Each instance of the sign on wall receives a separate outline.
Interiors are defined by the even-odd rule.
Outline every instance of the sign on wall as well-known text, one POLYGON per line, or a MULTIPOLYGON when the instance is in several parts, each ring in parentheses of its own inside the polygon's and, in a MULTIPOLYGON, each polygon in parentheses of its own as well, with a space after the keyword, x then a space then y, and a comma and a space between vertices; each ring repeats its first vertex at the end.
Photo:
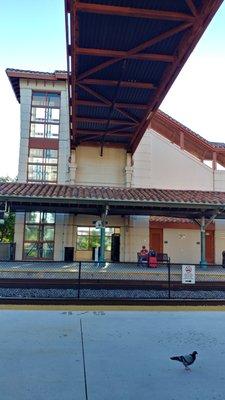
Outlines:
POLYGON ((182 283, 185 284, 195 284, 195 265, 182 265, 182 283))

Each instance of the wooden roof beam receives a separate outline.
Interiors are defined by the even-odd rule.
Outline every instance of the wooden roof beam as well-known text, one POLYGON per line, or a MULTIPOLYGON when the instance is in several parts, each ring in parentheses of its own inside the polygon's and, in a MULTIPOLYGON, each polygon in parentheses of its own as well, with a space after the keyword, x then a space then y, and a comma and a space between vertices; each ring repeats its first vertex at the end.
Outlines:
POLYGON ((115 59, 112 59, 104 62, 82 73, 78 78, 80 80, 107 67, 116 63, 123 60, 123 59, 128 58, 133 55, 135 55, 145 49, 161 41, 173 36, 178 33, 187 29, 191 27, 193 24, 189 22, 185 23, 183 23, 178 26, 160 34, 142 43, 126 52, 126 56, 115 59))
POLYGON ((118 111, 127 118, 128 118, 134 122, 135 123, 139 123, 139 121, 134 117, 127 112, 122 110, 121 109, 116 107, 112 102, 95 91, 94 90, 79 83, 77 85, 92 95, 97 98, 105 104, 109 106, 114 108, 114 109, 118 111))
POLYGON ((96 4, 85 3, 75 3, 74 8, 78 11, 82 12, 99 14, 108 15, 115 15, 119 16, 140 18, 149 19, 169 20, 176 21, 193 21, 193 15, 178 12, 159 10, 141 9, 132 7, 110 6, 112 5, 96 4))
POLYGON ((188 5, 189 8, 193 15, 194 16, 196 17, 198 13, 193 1, 194 0, 185 0, 187 5, 188 5))
MULTIPOLYGON (((99 101, 81 100, 76 100, 76 104, 80 106, 97 107, 108 107, 109 109, 110 105, 108 104, 106 104, 99 101)), ((121 103, 115 103, 115 105, 116 109, 120 108, 135 109, 141 109, 145 110, 148 109, 148 105, 143 104, 139 104, 121 103)))
MULTIPOLYGON (((108 121, 108 119, 95 118, 85 117, 78 117, 76 118, 77 122, 87 122, 99 124, 106 124, 108 121)), ((138 125, 135 123, 133 123, 129 121, 119 120, 110 120, 110 124, 119 125, 127 125, 128 127, 132 127, 138 125)))
MULTIPOLYGON (((143 89, 147 90, 152 89, 156 89, 157 87, 152 83, 145 82, 127 81, 122 81, 120 85, 121 87, 132 88, 143 89)), ((114 80, 96 79, 87 78, 79 81, 81 83, 87 85, 93 85, 112 86, 116 86, 118 85, 118 81, 114 80)))
POLYGON ((148 54, 149 53, 141 53, 127 57, 127 52, 125 51, 111 50, 106 49, 84 48, 79 48, 79 46, 76 50, 76 53, 81 55, 92 56, 106 57, 115 58, 121 58, 119 57, 134 59, 144 61, 151 61, 170 62, 174 62, 176 58, 176 57, 172 55, 152 53, 148 54))
MULTIPOLYGON (((105 135, 106 132, 102 130, 103 131, 91 131, 81 130, 77 130, 78 134, 79 132, 79 138, 81 134, 82 135, 93 136, 105 135)), ((111 135, 121 136, 129 136, 133 134, 132 132, 120 131, 107 131, 107 136, 111 135)))

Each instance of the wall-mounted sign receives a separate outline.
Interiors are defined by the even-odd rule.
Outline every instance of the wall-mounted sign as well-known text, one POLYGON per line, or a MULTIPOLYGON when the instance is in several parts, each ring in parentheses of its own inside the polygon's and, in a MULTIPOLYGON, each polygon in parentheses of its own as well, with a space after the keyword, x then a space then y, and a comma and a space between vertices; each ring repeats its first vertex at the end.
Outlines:
POLYGON ((182 283, 185 284, 195 284, 195 265, 182 265, 182 283))

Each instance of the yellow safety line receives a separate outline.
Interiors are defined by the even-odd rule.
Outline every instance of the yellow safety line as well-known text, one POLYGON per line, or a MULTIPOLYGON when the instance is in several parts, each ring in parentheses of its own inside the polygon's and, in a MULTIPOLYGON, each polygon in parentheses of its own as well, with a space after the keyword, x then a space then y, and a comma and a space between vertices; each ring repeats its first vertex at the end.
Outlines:
POLYGON ((134 305, 136 306, 110 305, 67 305, 69 306, 61 305, 17 305, 9 304, 7 305, 0 305, 0 310, 15 310, 38 311, 62 311, 60 310, 69 311, 164 311, 169 312, 176 311, 174 312, 185 311, 201 311, 205 312, 210 311, 225 311, 225 306, 194 306, 190 305, 186 306, 171 306, 173 305, 166 306, 134 305))

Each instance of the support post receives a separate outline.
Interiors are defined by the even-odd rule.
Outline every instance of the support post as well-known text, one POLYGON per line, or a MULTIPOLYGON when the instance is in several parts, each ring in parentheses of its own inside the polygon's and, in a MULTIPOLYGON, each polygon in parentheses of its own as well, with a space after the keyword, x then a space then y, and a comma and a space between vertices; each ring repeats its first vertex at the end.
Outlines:
POLYGON ((101 218, 100 239, 100 256, 99 261, 100 263, 104 263, 105 261, 105 232, 106 218, 108 214, 109 210, 109 206, 107 204, 105 207, 104 213, 102 213, 101 218))
POLYGON ((201 247, 201 253, 200 266, 202 269, 206 269, 207 267, 206 254, 206 243, 205 245, 206 233, 205 216, 202 216, 201 219, 201 223, 200 227, 201 235, 200 239, 201 247))
POLYGON ((105 226, 101 226, 100 231, 100 259, 99 261, 103 263, 105 262, 105 226))

